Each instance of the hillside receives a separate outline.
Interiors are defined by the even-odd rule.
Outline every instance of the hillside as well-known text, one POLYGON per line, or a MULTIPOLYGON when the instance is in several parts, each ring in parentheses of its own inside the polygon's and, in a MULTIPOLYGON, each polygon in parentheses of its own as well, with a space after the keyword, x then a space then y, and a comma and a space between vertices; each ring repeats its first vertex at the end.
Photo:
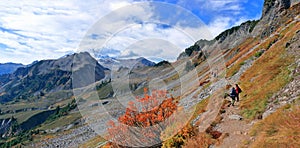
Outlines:
MULTIPOLYGON (((66 56, 56 60, 43 60, 36 63, 30 66, 18 68, 16 71, 11 74, 0 75, 0 102, 3 103, 8 102, 14 100, 24 100, 35 97, 38 98, 49 92, 57 92, 63 90, 70 90, 73 88, 71 78, 73 71, 73 74, 80 70, 81 72, 87 69, 95 69, 95 80, 98 81, 104 78, 105 76, 104 70, 106 70, 103 66, 99 65, 97 61, 90 56, 89 53, 80 53, 66 56), (80 58, 80 61, 78 61, 74 58, 80 58), (76 62, 80 62, 80 64, 76 64, 76 62)), ((84 86, 89 84, 79 84, 84 86)))
MULTIPOLYGON (((204 134, 213 136, 212 140, 207 140, 207 145, 214 143, 219 147, 272 147, 270 146, 293 147, 300 144, 292 138, 299 137, 299 127, 295 122, 299 122, 297 113, 299 106, 299 91, 294 91, 300 87, 296 83, 300 80, 297 73, 299 70, 299 28, 299 13, 300 7, 299 2, 281 1, 265 1, 262 19, 254 23, 249 21, 237 27, 234 27, 221 33, 214 41, 200 41, 190 48, 185 51, 189 56, 187 52, 197 46, 204 51, 209 51, 218 48, 222 49, 225 58, 226 66, 226 78, 230 84, 239 83, 244 91, 241 102, 237 103, 238 107, 230 108, 222 105, 221 101, 216 99, 211 106, 208 104, 206 110, 212 110, 219 103, 220 110, 215 112, 202 114, 200 120, 195 121, 204 134), (210 119, 215 123, 211 125, 206 121, 212 116, 217 118, 210 119), (285 123, 280 123, 276 116, 281 118, 288 121, 285 123), (245 32, 247 24, 252 28, 245 32), (278 137, 292 137, 287 139, 281 139, 278 137), (218 133, 223 136, 213 137, 218 133), (283 114, 289 114, 286 118, 283 114), (239 34, 241 32, 245 33, 239 34)), ((186 142, 186 147, 196 147, 201 143, 205 142, 205 138, 201 135, 186 142)), ((217 83, 212 83, 210 87, 216 87, 217 83)), ((217 75, 222 77, 222 72, 217 75)), ((191 51, 200 51, 198 49, 191 51)))
POLYGON ((19 68, 15 73, 0 76, 0 105, 1 109, 0 120, 3 124, 0 128, 0 133, 4 138, 0 140, 1 147, 8 147, 12 145, 35 147, 124 147, 124 142, 129 147, 255 147, 298 147, 300 134, 299 120, 300 86, 300 5, 298 0, 265 0, 261 18, 257 20, 249 20, 240 25, 224 31, 213 40, 200 40, 180 54, 176 62, 170 63, 165 61, 155 64, 143 58, 128 60, 109 59, 97 61, 86 52, 67 56, 56 60, 45 60, 24 68, 19 68), (239 84, 242 90, 240 101, 229 107, 230 98, 223 95, 229 92, 233 84, 239 84), (19 128, 34 122, 40 115, 50 112, 44 120, 28 130, 19 128), (140 134, 136 127, 148 128, 153 123, 160 124, 154 133, 150 130, 140 134), (131 126, 127 128, 108 125, 117 120, 131 126), (36 102, 45 102, 49 99, 45 108, 37 108, 36 102), (141 113, 134 110, 140 107, 144 109, 141 113), (144 108, 157 104, 149 111, 144 108), (165 100, 158 100, 159 96, 163 96, 165 100), (165 118, 167 124, 160 122, 165 118), (113 69, 111 65, 115 65, 118 69, 113 69), (147 94, 147 90, 153 91, 147 94), (119 134, 125 131, 125 135, 119 134), (169 115, 174 113, 175 117, 169 115), (139 101, 142 106, 138 106, 139 101))

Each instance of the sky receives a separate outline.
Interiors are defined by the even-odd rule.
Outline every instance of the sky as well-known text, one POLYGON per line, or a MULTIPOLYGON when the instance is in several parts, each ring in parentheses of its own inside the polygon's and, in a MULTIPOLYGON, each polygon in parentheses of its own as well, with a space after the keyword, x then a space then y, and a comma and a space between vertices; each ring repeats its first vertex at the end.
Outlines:
POLYGON ((174 61, 183 50, 192 45, 199 39, 212 39, 224 30, 248 20, 260 19, 264 0, 164 0, 152 1, 130 0, 94 0, 84 1, 80 0, 58 1, 53 0, 39 1, 23 1, 12 0, 0 2, 0 63, 12 62, 17 63, 29 64, 36 60, 51 59, 55 59, 71 53, 83 51, 90 51, 94 57, 103 56, 107 55, 112 57, 121 58, 134 58, 142 56, 154 61, 164 60, 174 61))

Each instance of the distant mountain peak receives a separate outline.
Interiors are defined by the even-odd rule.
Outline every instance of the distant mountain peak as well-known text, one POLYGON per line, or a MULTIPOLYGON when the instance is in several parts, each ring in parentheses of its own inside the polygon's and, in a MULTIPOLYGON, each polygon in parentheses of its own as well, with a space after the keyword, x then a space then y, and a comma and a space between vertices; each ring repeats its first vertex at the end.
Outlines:
POLYGON ((24 65, 19 63, 15 63, 9 62, 7 63, 0 63, 0 75, 4 74, 8 74, 12 73, 18 69, 18 68, 23 67, 24 67, 24 65))
POLYGON ((157 63, 155 63, 143 57, 140 57, 136 60, 147 66, 153 66, 157 63))
POLYGON ((80 53, 75 53, 71 55, 52 60, 42 60, 34 63, 30 66, 19 68, 13 73, 8 75, 4 75, 0 76, 0 92, 5 92, 5 95, 0 95, 0 102, 8 102, 14 99, 25 99, 31 97, 39 92, 55 92, 63 90, 68 90, 73 89, 74 85, 77 89, 79 87, 83 87, 100 80, 105 77, 105 68, 101 65, 87 52, 82 52, 80 53), (72 78, 76 77, 76 80, 72 80, 72 78))
POLYGON ((104 58, 99 58, 98 61, 101 65, 110 69, 114 66, 115 67, 125 67, 130 68, 134 66, 135 67, 146 67, 144 66, 150 67, 155 66, 153 65, 157 64, 149 60, 144 57, 141 57, 133 59, 123 59, 113 58, 108 56, 104 56, 104 58))

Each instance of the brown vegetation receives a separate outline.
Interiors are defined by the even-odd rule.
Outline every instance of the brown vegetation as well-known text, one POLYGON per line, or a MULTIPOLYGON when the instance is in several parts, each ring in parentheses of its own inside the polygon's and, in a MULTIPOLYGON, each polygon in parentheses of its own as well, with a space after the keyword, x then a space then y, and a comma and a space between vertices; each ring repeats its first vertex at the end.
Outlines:
POLYGON ((251 132, 252 136, 256 136, 256 140, 252 143, 251 147, 298 147, 300 144, 299 137, 300 139, 300 109, 299 107, 300 103, 300 99, 298 99, 295 103, 291 105, 287 105, 278 110, 274 113, 269 116, 265 119, 255 125, 251 132))
POLYGON ((241 77, 241 82, 242 86, 247 92, 247 96, 245 96, 241 103, 241 108, 243 109, 242 114, 246 117, 252 119, 264 111, 267 103, 268 98, 278 91, 292 79, 289 76, 290 72, 287 67, 294 62, 294 58, 286 52, 285 45, 294 35, 297 29, 300 25, 300 23, 295 26, 288 32, 279 40, 274 45, 270 47, 270 49, 263 54, 261 58, 257 59, 254 63, 241 77))

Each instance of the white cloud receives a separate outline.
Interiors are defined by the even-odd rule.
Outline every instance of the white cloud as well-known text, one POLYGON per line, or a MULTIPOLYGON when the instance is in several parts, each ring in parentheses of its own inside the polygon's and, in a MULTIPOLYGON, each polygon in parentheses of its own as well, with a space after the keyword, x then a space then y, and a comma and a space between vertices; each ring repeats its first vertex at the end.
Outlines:
POLYGON ((177 3, 180 5, 188 9, 195 9, 197 6, 199 10, 207 12, 207 13, 212 12, 217 13, 215 12, 233 11, 240 11, 243 9, 241 5, 243 3, 245 3, 249 0, 195 0, 193 1, 181 0, 177 3))
POLYGON ((126 6, 130 5, 130 3, 126 1, 122 1, 120 2, 110 3, 110 8, 111 10, 115 10, 126 6))
POLYGON ((98 0, 86 2, 84 1, 77 0, 75 1, 9 1, 4 3, 0 3, 0 42, 11 48, 10 53, 5 52, 3 49, 0 49, 1 55, 0 62, 21 62, 26 64, 30 63, 34 60, 38 60, 52 58, 57 58, 62 56, 75 50, 88 29, 101 17, 107 14, 113 10, 121 7, 130 4, 130 0, 125 1, 113 0, 98 0), (31 58, 24 58, 29 54, 31 58), (16 58, 18 57, 25 57, 23 58, 16 58))
POLYGON ((63 49, 59 49, 55 50, 55 52, 68 53, 72 53, 77 51, 77 49, 73 48, 61 48, 63 49))
POLYGON ((183 12, 178 8, 168 5, 159 4, 159 6, 155 5, 149 5, 146 3, 133 5, 124 9, 123 8, 113 12, 113 14, 101 19, 88 33, 83 43, 80 47, 80 50, 86 50, 95 51, 96 55, 99 53, 103 54, 102 49, 115 49, 121 52, 116 52, 115 57, 119 57, 134 58, 129 56, 158 57, 172 61, 174 61, 183 50, 193 44, 198 40, 202 38, 212 38, 208 30, 200 20, 190 13, 183 12), (178 9, 183 13, 177 14, 170 13, 168 14, 162 13, 171 9, 175 12, 178 9))
MULTIPOLYGON (((202 16, 208 17, 211 19, 210 20, 207 24, 207 28, 208 28, 213 37, 215 37, 219 34, 227 29, 231 28, 232 26, 236 26, 248 20, 259 19, 260 15, 258 12, 258 15, 254 17, 248 17, 249 13, 245 13, 247 5, 253 5, 252 3, 258 4, 257 3, 259 2, 252 2, 248 0, 197 0, 193 1, 179 0, 178 4, 188 9, 190 9, 198 11, 199 15, 202 16)), ((208 39, 213 39, 211 36, 206 38, 208 39)))
POLYGON ((248 20, 259 19, 257 18, 243 18, 245 17, 237 18, 225 17, 219 16, 221 17, 216 17, 213 22, 209 23, 208 26, 207 26, 213 37, 215 37, 221 33, 222 32, 232 27, 233 26, 238 26, 247 21, 248 20))
MULTIPOLYGON (((247 19, 235 19, 236 15, 242 11, 241 3, 245 1, 235 0, 199 0, 189 1, 183 0, 179 2, 180 6, 195 7, 209 13, 229 11, 235 16, 222 16, 214 17, 207 27, 198 22, 194 22, 193 17, 181 18, 177 18, 178 14, 172 14, 173 17, 167 16, 160 16, 159 12, 155 12, 155 7, 145 2, 141 5, 136 5, 132 6, 135 0, 103 0, 83 1, 79 0, 69 1, 13 1, 8 1, 4 3, 0 3, 0 43, 9 46, 5 49, 0 49, 0 62, 19 62, 27 64, 35 60, 57 58, 69 53, 76 51, 83 37, 92 33, 98 34, 97 40, 89 39, 85 39, 80 48, 85 50, 89 49, 98 50, 102 48, 120 50, 120 52, 114 52, 109 54, 119 54, 123 52, 131 52, 143 56, 156 56, 170 60, 175 59, 182 50, 202 38, 210 39, 234 24, 237 24, 247 19), (165 23, 170 22, 173 26, 164 28, 154 23, 146 23, 142 20, 156 20, 160 17, 166 17, 165 23), (186 24, 194 24, 194 26, 189 26, 186 24), (101 18, 108 15, 110 15, 106 18, 101 18), (143 44, 150 48, 143 47, 143 44), (98 47, 101 45, 106 45, 103 47, 98 47), (123 6, 131 6, 126 8, 123 6), (127 48, 132 46, 132 49, 127 48), (168 47, 173 49, 167 49, 168 47)), ((158 10, 162 13, 169 10, 158 10)))
MULTIPOLYGON (((183 50, 187 47, 195 43, 198 39, 193 39, 187 32, 183 32, 191 28, 182 28, 185 30, 180 30, 177 28, 172 27, 168 28, 163 28, 159 27, 159 24, 147 23, 145 24, 137 24, 133 26, 126 28, 117 34, 116 34, 105 43, 103 49, 111 48, 120 50, 121 52, 114 55, 115 57, 128 58, 140 57, 141 56, 148 58, 152 58, 157 57, 171 61, 174 61, 183 50)), ((195 30, 201 30, 195 28, 195 30)))
POLYGON ((129 50, 126 50, 122 51, 119 57, 120 58, 129 58, 138 57, 141 55, 137 55, 139 54, 132 52, 134 51, 129 50))
POLYGON ((209 0, 211 1, 206 1, 206 4, 205 4, 207 8, 213 11, 222 11, 227 10, 238 11, 242 10, 241 5, 241 3, 246 2, 245 0, 209 0))
POLYGON ((230 20, 231 22, 231 18, 227 17, 218 17, 214 19, 214 21, 209 24, 208 23, 208 27, 214 38, 216 36, 223 31, 229 28, 231 23, 230 20))

